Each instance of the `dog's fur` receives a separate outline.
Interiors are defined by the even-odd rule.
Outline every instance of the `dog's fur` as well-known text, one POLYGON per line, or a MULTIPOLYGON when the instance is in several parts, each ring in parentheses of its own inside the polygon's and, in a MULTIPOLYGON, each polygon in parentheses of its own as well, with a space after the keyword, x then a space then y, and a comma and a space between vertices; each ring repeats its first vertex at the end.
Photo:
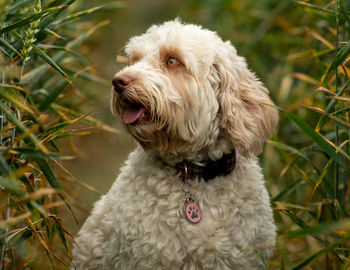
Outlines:
POLYGON ((147 109, 150 121, 125 126, 141 145, 129 157, 109 192, 99 200, 77 236, 73 263, 78 270, 110 269, 264 269, 275 245, 275 227, 263 176, 256 157, 262 150, 262 146, 279 119, 277 112, 273 107, 266 88, 248 68, 245 59, 237 55, 236 50, 229 41, 223 42, 216 33, 191 24, 184 24, 177 20, 150 28, 145 34, 131 38, 125 50, 132 63, 117 74, 132 78, 132 82, 123 93, 113 93, 112 108, 115 114, 122 117, 127 105, 126 100, 136 101, 147 109), (183 207, 184 199, 183 184, 173 167, 176 163, 186 160, 195 163, 208 159, 217 160, 225 153, 230 153, 235 148, 237 159, 235 170, 226 176, 219 176, 208 182, 193 180, 188 183, 190 191, 202 210, 202 220, 195 225, 184 218, 183 207), (170 66, 166 63, 169 57, 176 57, 175 65, 170 66))

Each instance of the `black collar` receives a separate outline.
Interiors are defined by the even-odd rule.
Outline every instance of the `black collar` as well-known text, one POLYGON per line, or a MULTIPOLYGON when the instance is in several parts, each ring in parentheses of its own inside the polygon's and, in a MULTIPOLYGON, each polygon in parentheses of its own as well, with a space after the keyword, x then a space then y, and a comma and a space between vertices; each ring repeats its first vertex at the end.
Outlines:
POLYGON ((203 179, 206 183, 217 176, 221 176, 226 175, 233 171, 235 167, 236 163, 236 159, 235 150, 234 150, 229 154, 225 154, 218 160, 204 160, 199 163, 204 165, 198 165, 185 160, 175 165, 176 170, 183 181, 187 179, 192 179, 192 180, 196 179, 200 180, 203 179))

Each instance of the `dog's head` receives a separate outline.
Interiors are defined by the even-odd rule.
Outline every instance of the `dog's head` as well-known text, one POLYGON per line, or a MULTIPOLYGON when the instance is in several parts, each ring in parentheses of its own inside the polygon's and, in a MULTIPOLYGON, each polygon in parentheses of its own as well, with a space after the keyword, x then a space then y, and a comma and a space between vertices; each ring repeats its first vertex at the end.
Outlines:
POLYGON ((146 149, 156 150, 161 153, 180 153, 205 151, 216 144, 219 138, 225 138, 242 154, 246 156, 257 155, 262 149, 262 145, 271 132, 277 122, 278 115, 275 109, 267 104, 272 104, 267 90, 248 68, 244 58, 238 56, 235 49, 229 41, 223 42, 214 32, 203 29, 199 26, 183 24, 177 20, 157 26, 152 26, 145 34, 131 38, 125 50, 131 64, 118 72, 113 80, 113 88, 112 108, 113 112, 120 117, 129 131, 140 143, 146 149))

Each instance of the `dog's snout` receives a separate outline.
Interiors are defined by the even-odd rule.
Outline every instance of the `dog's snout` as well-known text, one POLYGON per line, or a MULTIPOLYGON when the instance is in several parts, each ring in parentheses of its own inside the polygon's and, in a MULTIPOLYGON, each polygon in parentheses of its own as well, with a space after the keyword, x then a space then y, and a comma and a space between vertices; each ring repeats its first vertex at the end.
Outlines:
POLYGON ((119 93, 123 92, 129 85, 131 83, 132 79, 131 77, 124 75, 117 75, 112 81, 113 87, 114 85, 114 90, 119 93))

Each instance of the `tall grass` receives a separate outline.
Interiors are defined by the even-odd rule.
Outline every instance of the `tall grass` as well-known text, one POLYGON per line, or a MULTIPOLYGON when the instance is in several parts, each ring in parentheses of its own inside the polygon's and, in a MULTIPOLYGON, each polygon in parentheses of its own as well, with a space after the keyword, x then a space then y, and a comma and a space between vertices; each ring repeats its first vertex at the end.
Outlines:
POLYGON ((350 243, 349 194, 350 190, 348 184, 350 169, 349 141, 350 137, 349 104, 349 56, 350 50, 349 33, 350 19, 348 10, 344 1, 338 0, 320 5, 302 1, 295 1, 295 6, 304 10, 303 16, 315 20, 315 24, 307 25, 299 35, 307 35, 311 42, 306 49, 289 55, 289 61, 298 61, 303 62, 305 69, 294 73, 294 77, 303 82, 295 90, 305 90, 304 99, 297 100, 280 110, 286 119, 295 125, 297 129, 289 127, 293 136, 299 136, 302 140, 291 140, 281 132, 269 143, 277 149, 281 158, 286 164, 279 176, 289 181, 285 188, 281 188, 272 200, 275 207, 276 217, 279 223, 279 238, 276 256, 272 263, 273 267, 284 269, 346 269, 350 268, 349 253, 350 243))
MULTIPOLYGON (((79 108, 89 98, 89 93, 80 90, 83 81, 91 81, 105 84, 104 80, 94 75, 88 60, 80 52, 81 44, 88 39, 100 28, 108 24, 108 20, 99 22, 83 20, 93 13, 104 9, 119 8, 121 3, 103 5, 79 11, 79 4, 72 0, 37 0, 33 1, 23 0, 0 0, 0 121, 1 125, 0 136, 0 269, 66 269, 71 258, 70 243, 72 237, 63 224, 60 215, 60 209, 66 208, 75 217, 72 205, 74 200, 65 188, 64 178, 57 176, 70 173, 57 161, 71 158, 62 155, 58 146, 61 139, 90 134, 88 128, 100 123, 90 115, 80 113, 79 108), (78 121, 86 124, 76 126, 78 121)), ((74 179, 76 184, 88 186, 74 179)))

